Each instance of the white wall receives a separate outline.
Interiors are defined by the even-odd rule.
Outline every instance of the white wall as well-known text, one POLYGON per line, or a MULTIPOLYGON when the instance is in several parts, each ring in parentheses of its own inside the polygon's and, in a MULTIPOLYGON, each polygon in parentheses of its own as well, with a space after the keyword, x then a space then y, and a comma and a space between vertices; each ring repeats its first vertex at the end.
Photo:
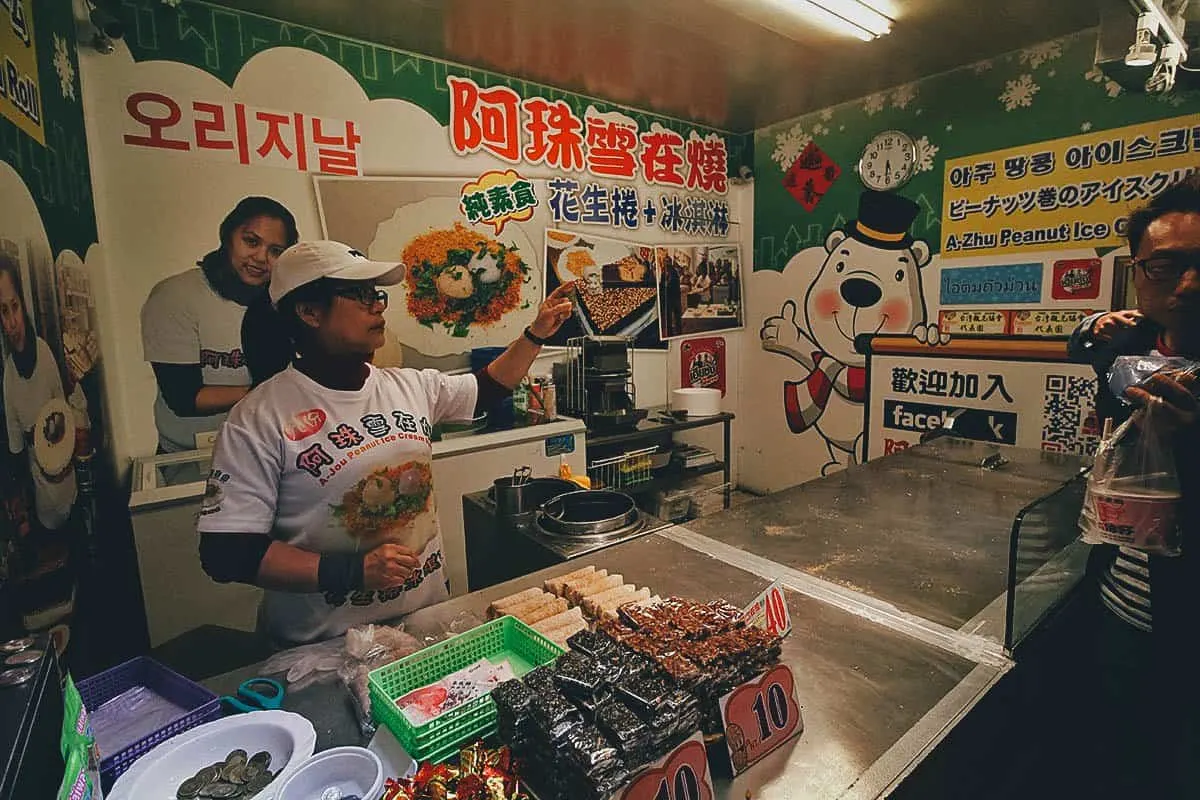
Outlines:
MULTIPOLYGON (((253 193, 275 197, 294 212, 303 238, 319 237, 320 224, 310 175, 289 169, 228 163, 184 153, 127 146, 122 135, 134 129, 123 104, 132 91, 156 91, 171 96, 187 108, 194 99, 220 103, 239 101, 251 106, 358 121, 362 135, 360 158, 364 174, 378 176, 475 176, 502 163, 481 153, 464 159, 451 154, 445 129, 418 106, 399 99, 368 100, 354 78, 331 60, 311 52, 279 47, 255 55, 240 72, 231 88, 198 69, 180 63, 160 61, 134 63, 125 45, 119 42, 115 52, 106 56, 84 47, 79 54, 100 244, 88 253, 87 267, 97 278, 95 289, 109 386, 114 459, 122 472, 133 457, 154 453, 157 440, 152 411, 156 388, 151 370, 142 357, 139 311, 153 286, 164 278, 187 269, 217 244, 218 223, 240 198, 253 193)), ((639 353, 636 364, 639 400, 642 405, 666 403, 666 353, 639 353)), ((653 230, 633 233, 627 238, 646 243, 664 239, 653 230)), ((522 174, 536 178, 550 175, 544 169, 521 167, 522 174)), ((744 260, 749 260, 749 237, 739 231, 744 260)), ((735 187, 730 196, 739 195, 749 196, 749 187, 735 187)), ((725 241, 696 239, 696 243, 725 241)))

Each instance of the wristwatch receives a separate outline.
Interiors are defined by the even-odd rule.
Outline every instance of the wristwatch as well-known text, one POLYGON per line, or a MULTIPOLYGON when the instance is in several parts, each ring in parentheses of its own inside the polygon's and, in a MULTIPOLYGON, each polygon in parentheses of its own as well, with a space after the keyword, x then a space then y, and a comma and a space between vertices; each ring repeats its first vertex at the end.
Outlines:
POLYGON ((549 339, 540 337, 533 333, 530 326, 526 326, 523 332, 524 337, 536 345, 543 346, 549 342, 549 339))

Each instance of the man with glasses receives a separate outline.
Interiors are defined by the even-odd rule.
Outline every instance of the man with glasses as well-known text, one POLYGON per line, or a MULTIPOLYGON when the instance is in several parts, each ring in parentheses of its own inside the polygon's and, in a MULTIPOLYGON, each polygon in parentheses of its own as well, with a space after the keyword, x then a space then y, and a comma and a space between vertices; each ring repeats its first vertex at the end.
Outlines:
MULTIPOLYGON (((1171 429, 1182 492, 1183 555, 1177 558, 1157 557, 1128 547, 1096 546, 1089 563, 1089 573, 1099 583, 1095 646, 1090 663, 1082 667, 1099 679, 1097 713, 1089 732, 1102 745, 1102 762, 1116 771, 1105 775, 1102 795, 1117 797, 1197 797, 1196 776, 1185 772, 1192 762, 1191 732, 1198 717, 1195 681, 1191 680, 1193 641, 1200 618, 1200 439, 1196 381, 1158 373, 1144 387, 1128 389, 1127 398, 1135 407, 1151 405, 1171 429)), ((1194 174, 1165 190, 1129 218, 1128 236, 1139 308, 1100 313, 1083 320, 1069 341, 1071 358, 1094 365, 1098 378, 1097 413, 1101 420, 1112 418, 1114 427, 1129 417, 1133 408, 1111 394, 1106 378, 1117 357, 1125 355, 1180 356, 1200 361, 1200 174, 1194 174)))
POLYGON ((448 597, 443 568, 444 554, 433 494, 431 428, 443 420, 466 419, 496 404, 519 384, 543 345, 572 313, 571 284, 561 286, 531 315, 529 327, 497 359, 475 374, 447 375, 438 371, 375 367, 372 355, 384 344, 386 290, 404 278, 405 266, 372 261, 346 245, 329 241, 299 243, 277 259, 269 294, 287 328, 297 356, 291 365, 253 390, 233 410, 221 430, 213 454, 212 471, 198 524, 202 565, 214 580, 251 583, 265 589, 259 626, 279 644, 298 644, 336 637, 355 625, 399 618, 448 597))

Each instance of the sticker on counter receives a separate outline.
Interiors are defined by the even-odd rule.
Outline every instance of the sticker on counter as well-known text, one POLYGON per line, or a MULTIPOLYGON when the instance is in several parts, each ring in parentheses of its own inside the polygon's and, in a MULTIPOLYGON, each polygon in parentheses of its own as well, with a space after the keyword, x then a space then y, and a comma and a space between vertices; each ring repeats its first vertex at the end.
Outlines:
POLYGON ((707 753, 701 736, 698 732, 681 744, 670 753, 636 775, 623 791, 613 797, 621 800, 714 800, 714 791, 708 767, 707 753))
POLYGON ((558 436, 550 437, 545 440, 545 456, 550 457, 574 453, 575 451, 575 438, 574 434, 564 434, 558 436))
POLYGON ((742 614, 742 620, 748 625, 762 628, 775 637, 786 637, 791 631, 792 625, 781 580, 777 579, 745 608, 742 614))
POLYGON ((779 664, 759 678, 748 682, 735 689, 720 700, 726 745, 734 773, 739 774, 771 752, 803 732, 804 726, 801 712, 796 696, 794 675, 787 665, 779 664))

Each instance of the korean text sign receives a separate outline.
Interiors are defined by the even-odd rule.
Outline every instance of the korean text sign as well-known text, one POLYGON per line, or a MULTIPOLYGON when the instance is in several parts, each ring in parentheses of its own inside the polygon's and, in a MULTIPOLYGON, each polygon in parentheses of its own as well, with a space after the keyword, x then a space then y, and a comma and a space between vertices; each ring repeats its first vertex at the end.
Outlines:
POLYGON ((356 121, 332 119, 297 111, 261 109, 239 102, 210 102, 198 99, 186 100, 155 91, 140 91, 128 94, 125 104, 126 115, 123 140, 127 146, 194 153, 205 157, 248 165, 259 165, 345 176, 362 175, 359 150, 362 139, 356 121))
POLYGON ((1118 246, 1124 244, 1125 225, 1129 212, 1196 168, 1200 154, 1200 121, 1193 116, 1145 123, 946 161, 942 224, 942 257, 986 255, 1118 246))
POLYGON ((0 112, 40 144, 45 145, 43 113, 39 84, 35 41, 33 4, 28 0, 0 0, 0 46, 0 71, 0 112))

